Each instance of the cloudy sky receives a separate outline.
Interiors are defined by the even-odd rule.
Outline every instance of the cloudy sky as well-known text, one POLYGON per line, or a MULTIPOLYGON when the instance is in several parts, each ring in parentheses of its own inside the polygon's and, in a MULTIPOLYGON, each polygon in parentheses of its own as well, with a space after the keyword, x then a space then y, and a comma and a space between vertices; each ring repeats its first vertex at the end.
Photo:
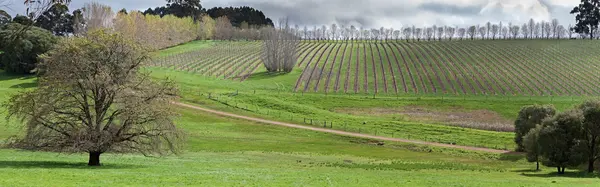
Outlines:
MULTIPOLYGON (((202 0, 203 6, 207 8, 218 6, 250 6, 263 11, 266 15, 274 20, 283 17, 288 17, 293 24, 304 25, 319 25, 336 23, 340 25, 354 25, 358 27, 362 26, 367 28, 390 27, 398 28, 409 25, 425 26, 430 25, 454 25, 461 26, 472 24, 484 23, 488 21, 495 22, 505 22, 522 23, 531 18, 538 20, 549 20, 556 17, 563 24, 574 23, 574 16, 569 14, 570 10, 578 4, 579 0, 202 0)), ((128 10, 144 10, 150 7, 163 6, 166 0, 103 0, 102 3, 112 6, 115 11, 124 8, 128 10)), ((23 13, 25 9, 22 4, 23 0, 0 0, 0 4, 10 3, 9 8, 1 7, 13 15, 17 13, 23 13)), ((78 8, 90 0, 72 0, 71 8, 78 8)))

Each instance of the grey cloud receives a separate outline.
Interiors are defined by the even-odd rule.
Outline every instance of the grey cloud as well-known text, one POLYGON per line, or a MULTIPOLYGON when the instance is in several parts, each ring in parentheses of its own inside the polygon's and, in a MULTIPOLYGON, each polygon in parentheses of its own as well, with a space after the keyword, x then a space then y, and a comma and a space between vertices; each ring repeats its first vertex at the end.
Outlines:
POLYGON ((469 16, 476 15, 480 12, 483 7, 484 6, 479 4, 475 5, 460 6, 447 3, 440 3, 430 2, 428 3, 424 3, 418 6, 418 9, 431 12, 443 14, 450 15, 469 16))
MULTIPOLYGON (((460 26, 483 23, 489 21, 494 22, 507 21, 520 22, 534 16, 541 19, 553 17, 565 24, 574 23, 574 17, 568 13, 571 8, 567 2, 556 0, 439 0, 327 0, 203 0, 202 5, 207 8, 218 6, 250 6, 263 11, 266 15, 276 21, 280 18, 287 17, 294 24, 311 26, 329 25, 333 23, 341 25, 351 25, 376 28, 383 26, 398 28, 408 25, 422 26, 427 25, 456 25, 460 26), (511 3, 519 6, 504 6, 511 3), (561 2, 562 6, 556 4, 561 2)), ((102 3, 112 6, 116 10, 124 8, 128 10, 142 10, 164 5, 166 0, 103 0, 102 3)), ((25 9, 20 0, 0 0, 0 2, 13 1, 9 14, 23 13, 25 9)), ((84 2, 89 2, 93 0, 74 0, 70 6, 72 10, 83 6, 84 2)), ((577 4, 577 0, 573 0, 573 7, 577 4)))

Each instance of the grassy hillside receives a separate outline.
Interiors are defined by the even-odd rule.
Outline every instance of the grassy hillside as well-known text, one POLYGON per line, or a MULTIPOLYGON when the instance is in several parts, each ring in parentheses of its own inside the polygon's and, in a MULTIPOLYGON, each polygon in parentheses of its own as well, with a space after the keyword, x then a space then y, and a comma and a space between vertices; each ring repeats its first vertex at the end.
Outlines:
MULTIPOLYGON (((108 154, 102 156, 104 166, 97 168, 86 167, 87 154, 63 154, 0 149, 0 186, 44 186, 60 184, 60 186, 100 186, 104 185, 119 186, 177 185, 236 186, 355 186, 437 186, 441 185, 470 186, 562 186, 566 185, 591 186, 600 181, 594 176, 572 171, 565 177, 546 178, 553 176, 553 168, 546 168, 541 172, 532 172, 533 164, 526 163, 518 156, 490 154, 386 142, 384 146, 378 146, 375 141, 333 135, 322 133, 258 124, 245 121, 222 118, 184 109, 178 109, 181 116, 176 122, 188 135, 184 153, 180 155, 170 155, 163 157, 145 157, 135 154, 116 155, 108 154)), ((35 78, 12 76, 0 72, 1 103, 12 93, 35 86, 35 78)), ((16 122, 10 126, 0 125, 1 139, 20 133, 16 122)))
MULTIPOLYGON (((523 96, 586 96, 599 94, 600 85, 596 83, 600 78, 596 72, 600 71, 599 60, 595 56, 600 50, 598 41, 578 40, 479 40, 475 41, 411 42, 400 41, 376 42, 302 42, 298 49, 298 68, 303 72, 295 76, 295 80, 284 83, 286 89, 302 92, 313 92, 334 94, 339 93, 363 93, 383 95, 484 95, 523 96)), ((156 64, 165 67, 173 67, 177 69, 225 79, 244 80, 253 74, 261 72, 260 61, 260 42, 221 42, 210 47, 169 56, 157 59, 156 64)))

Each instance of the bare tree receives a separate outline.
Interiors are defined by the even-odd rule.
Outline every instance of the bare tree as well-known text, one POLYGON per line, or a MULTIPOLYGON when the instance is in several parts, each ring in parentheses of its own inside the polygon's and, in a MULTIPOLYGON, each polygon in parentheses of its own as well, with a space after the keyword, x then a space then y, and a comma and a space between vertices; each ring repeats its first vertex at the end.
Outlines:
POLYGON ((476 32, 477 31, 476 26, 470 26, 467 30, 467 32, 466 30, 467 34, 471 40, 475 40, 474 39, 476 32))
POLYGON ((352 40, 355 40, 357 36, 356 27, 353 25, 351 25, 350 28, 350 36, 352 40))
POLYGON ((445 32, 444 31, 444 27, 438 27, 437 31, 436 35, 437 33, 437 37, 439 41, 441 41, 443 36, 444 36, 445 32))
POLYGON ((411 27, 408 27, 404 28, 402 32, 406 41, 408 42, 409 40, 412 36, 413 30, 412 32, 411 27))
POLYGON ((368 29, 364 29, 364 27, 361 32, 362 32, 362 38, 363 40, 367 40, 367 43, 370 39, 370 34, 371 34, 369 30, 368 29))
POLYGON ((498 25, 494 24, 495 25, 492 25, 491 33, 493 41, 494 40, 495 40, 498 33, 499 33, 499 29, 500 29, 498 25))
POLYGON ((551 22, 551 26, 552 32, 554 38, 559 38, 558 29, 559 25, 559 21, 557 19, 553 19, 551 22))
POLYGON ((502 35, 503 39, 507 39, 507 38, 509 35, 509 28, 507 27, 502 27, 501 30, 501 37, 502 35))
POLYGON ((556 34, 555 38, 557 39, 561 39, 561 36, 565 35, 566 30, 565 30, 564 26, 560 25, 558 25, 555 31, 555 36, 556 34))
POLYGON ((514 25, 516 26, 512 26, 510 29, 510 32, 512 36, 513 39, 516 39, 518 36, 520 31, 520 27, 518 25, 514 25))
POLYGON ((85 3, 82 14, 85 23, 82 28, 77 28, 79 31, 75 33, 79 34, 84 33, 88 31, 107 28, 112 28, 113 24, 114 17, 115 15, 110 6, 101 4, 97 2, 90 3, 85 3))
POLYGON ((552 34, 553 34, 551 23, 547 22, 544 22, 544 32, 546 39, 549 39, 552 34))
POLYGON ((467 29, 463 28, 459 28, 457 33, 459 38, 461 39, 459 40, 463 40, 465 36, 466 32, 467 29))
POLYGON ((534 24, 534 28, 533 35, 531 37, 533 38, 534 35, 536 39, 539 38, 540 38, 542 29, 541 28, 541 24, 538 22, 534 24))
POLYGON ((534 34, 535 33, 533 33, 535 29, 535 24, 536 24, 534 20, 532 19, 530 19, 528 23, 526 23, 528 24, 524 26, 527 27, 524 29, 528 31, 528 34, 527 35, 531 37, 532 39, 534 34))
POLYGON ((335 41, 336 39, 337 41, 337 37, 338 29, 336 24, 332 24, 330 28, 330 36, 331 36, 330 38, 335 41))
POLYGON ((486 35, 486 31, 489 30, 485 27, 480 27, 479 29, 479 33, 482 40, 485 39, 486 35))
POLYGON ((340 25, 339 30, 339 37, 337 37, 341 40, 345 40, 347 35, 346 30, 347 32, 347 30, 344 25, 340 25))
POLYGON ((216 40, 229 40, 233 39, 233 35, 234 29, 230 21, 226 16, 223 16, 216 19, 215 28, 215 33, 214 35, 216 40))
POLYGON ((417 41, 420 41, 423 34, 423 29, 421 28, 417 28, 413 30, 414 34, 413 32, 413 37, 417 38, 417 41))
POLYGON ((169 81, 160 83, 153 81, 149 74, 139 71, 143 63, 147 62, 149 54, 141 50, 143 47, 117 34, 109 34, 101 30, 88 32, 85 37, 74 37, 62 40, 52 50, 42 57, 44 59, 38 67, 40 71, 39 85, 33 90, 23 92, 12 97, 8 106, 8 119, 17 118, 24 122, 26 131, 23 137, 13 142, 12 146, 24 149, 73 153, 78 152, 89 153, 89 166, 100 166, 100 155, 107 152, 123 153, 128 152, 140 152, 144 154, 163 153, 166 149, 176 153, 181 143, 182 136, 174 123, 175 112, 170 103, 174 100, 177 93, 174 83, 169 81))
POLYGON ((304 26, 303 29, 303 33, 304 37, 303 38, 304 40, 308 40, 308 30, 307 26, 304 26))
POLYGON ((394 30, 392 34, 394 39, 396 40, 396 41, 400 39, 400 32, 401 34, 400 30, 394 30))
POLYGON ((435 25, 433 25, 432 28, 433 31, 431 32, 433 32, 432 35, 433 40, 435 40, 435 39, 437 35, 437 28, 439 28, 435 25))
POLYGON ((263 40, 263 51, 262 56, 263 64, 268 72, 291 72, 293 69, 297 61, 297 49, 299 42, 298 38, 292 33, 288 23, 288 19, 279 19, 279 28, 266 27, 262 29, 265 34, 265 38, 263 40))
POLYGON ((453 38, 455 34, 456 30, 456 29, 452 27, 448 27, 444 30, 446 31, 445 36, 451 41, 453 38))
MULTIPOLYGON (((527 39, 528 39, 530 35, 533 32, 530 32, 529 28, 530 28, 527 24, 523 24, 523 26, 521 28, 521 32, 524 38, 527 39)), ((532 28, 535 26, 533 25, 530 27, 532 28)))
POLYGON ((486 27, 486 35, 489 40, 490 35, 491 25, 491 23, 489 22, 487 22, 486 25, 485 29, 486 27))
POLYGON ((433 36, 434 38, 434 29, 432 27, 429 27, 425 28, 425 36, 429 42, 432 38, 433 36))

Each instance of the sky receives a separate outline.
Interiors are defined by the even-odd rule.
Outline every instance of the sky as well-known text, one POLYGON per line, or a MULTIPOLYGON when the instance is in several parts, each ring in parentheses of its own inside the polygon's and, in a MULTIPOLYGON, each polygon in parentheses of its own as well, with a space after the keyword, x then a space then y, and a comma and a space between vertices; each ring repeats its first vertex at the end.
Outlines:
MULTIPOLYGON (((202 0, 202 5, 206 8, 217 6, 249 6, 260 10, 276 22, 279 18, 287 17, 292 24, 312 26, 329 25, 334 24, 370 28, 388 27, 399 28, 406 26, 425 26, 438 25, 463 26, 481 24, 488 22, 496 23, 501 22, 506 23, 510 22, 521 24, 532 18, 538 21, 543 20, 547 21, 555 18, 559 20, 561 24, 574 24, 574 15, 569 14, 570 10, 579 3, 579 0, 202 0)), ((144 10, 150 7, 164 6, 166 0, 104 0, 99 2, 109 5, 115 10, 125 9, 130 10, 144 10)), ((0 0, 0 5, 10 4, 8 8, 0 6, 12 15, 25 12, 25 8, 22 4, 24 0, 0 0)), ((90 2, 93 0, 72 0, 71 10, 82 7, 84 3, 90 2)))

